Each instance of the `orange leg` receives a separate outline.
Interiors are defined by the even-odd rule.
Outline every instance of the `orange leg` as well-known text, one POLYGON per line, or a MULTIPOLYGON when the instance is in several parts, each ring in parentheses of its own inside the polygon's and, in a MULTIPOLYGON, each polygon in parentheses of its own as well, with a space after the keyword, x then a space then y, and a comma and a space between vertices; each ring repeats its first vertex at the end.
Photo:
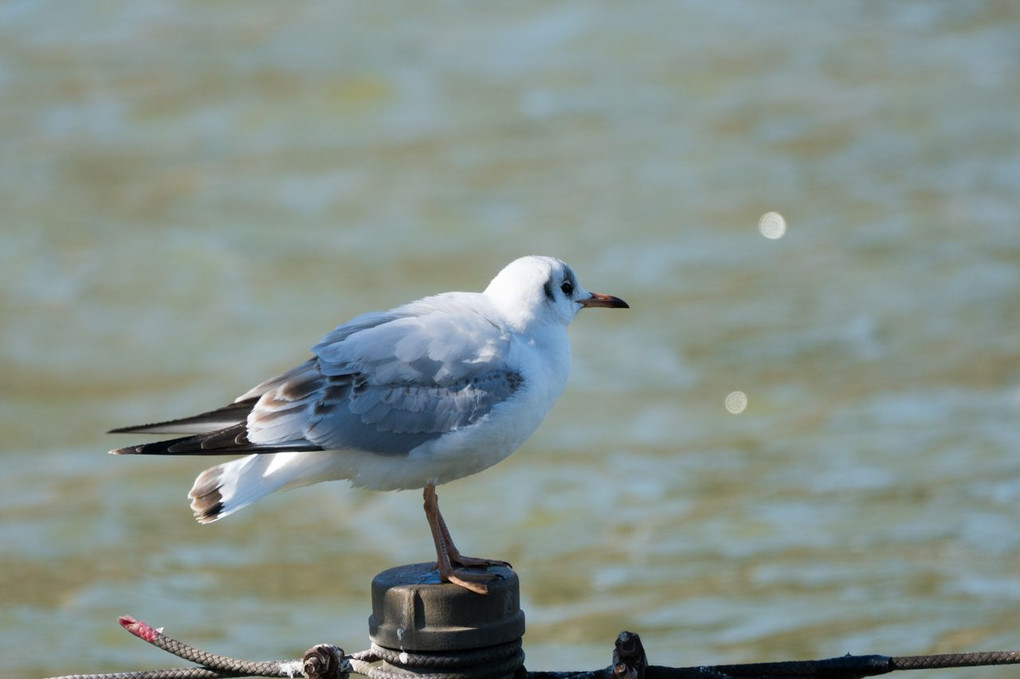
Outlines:
POLYGON ((441 581, 450 582, 480 594, 487 593, 485 582, 494 578, 495 574, 488 573, 468 572, 466 568, 486 568, 490 566, 509 566, 507 562, 502 561, 462 556, 453 542, 448 528, 439 508, 434 484, 428 483, 424 490, 424 510, 433 538, 437 554, 437 566, 441 581))

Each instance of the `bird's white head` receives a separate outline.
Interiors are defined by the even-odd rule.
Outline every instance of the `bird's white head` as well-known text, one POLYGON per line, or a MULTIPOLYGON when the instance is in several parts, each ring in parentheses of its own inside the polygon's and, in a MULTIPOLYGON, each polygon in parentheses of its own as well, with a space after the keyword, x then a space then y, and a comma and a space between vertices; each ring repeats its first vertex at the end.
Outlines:
POLYGON ((614 296, 588 292, 579 283, 572 269, 564 262, 556 258, 544 256, 526 256, 511 262, 490 282, 484 293, 514 325, 522 328, 535 324, 554 323, 568 325, 580 309, 587 307, 630 308, 627 303, 614 296))

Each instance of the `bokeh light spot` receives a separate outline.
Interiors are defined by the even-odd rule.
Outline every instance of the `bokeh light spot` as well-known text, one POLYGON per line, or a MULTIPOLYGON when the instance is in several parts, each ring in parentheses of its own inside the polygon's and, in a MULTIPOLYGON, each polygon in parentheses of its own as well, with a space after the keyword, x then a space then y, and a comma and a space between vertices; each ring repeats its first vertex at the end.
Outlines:
POLYGON ((771 211, 761 216, 759 220, 758 227, 760 232, 764 237, 774 240, 781 238, 785 235, 787 226, 785 218, 777 212, 771 211))
POLYGON ((741 391, 735 391, 728 394, 725 399, 725 407, 727 411, 733 414, 740 414, 746 409, 748 401, 746 394, 741 391))

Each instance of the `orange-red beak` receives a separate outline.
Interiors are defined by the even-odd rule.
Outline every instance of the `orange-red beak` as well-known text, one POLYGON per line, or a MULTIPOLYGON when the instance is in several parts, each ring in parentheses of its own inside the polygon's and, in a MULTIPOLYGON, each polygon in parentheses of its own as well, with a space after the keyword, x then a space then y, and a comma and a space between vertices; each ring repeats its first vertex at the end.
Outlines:
POLYGON ((581 307, 629 308, 629 305, 623 300, 617 297, 610 295, 598 293, 591 293, 590 297, 576 301, 583 306, 581 307))

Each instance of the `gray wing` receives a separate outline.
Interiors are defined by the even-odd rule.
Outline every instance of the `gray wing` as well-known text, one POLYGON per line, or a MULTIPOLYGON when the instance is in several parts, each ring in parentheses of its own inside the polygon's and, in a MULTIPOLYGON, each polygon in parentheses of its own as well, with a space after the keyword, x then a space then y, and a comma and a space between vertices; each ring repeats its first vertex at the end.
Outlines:
POLYGON ((452 293, 420 301, 382 314, 367 314, 337 328, 312 349, 315 357, 298 368, 243 395, 239 401, 261 391, 260 397, 248 419, 248 438, 253 444, 272 446, 304 441, 325 449, 353 449, 382 454, 402 454, 449 431, 471 425, 489 413, 493 407, 509 398, 522 384, 522 374, 505 363, 510 340, 507 334, 469 302, 479 303, 472 294, 452 293))

